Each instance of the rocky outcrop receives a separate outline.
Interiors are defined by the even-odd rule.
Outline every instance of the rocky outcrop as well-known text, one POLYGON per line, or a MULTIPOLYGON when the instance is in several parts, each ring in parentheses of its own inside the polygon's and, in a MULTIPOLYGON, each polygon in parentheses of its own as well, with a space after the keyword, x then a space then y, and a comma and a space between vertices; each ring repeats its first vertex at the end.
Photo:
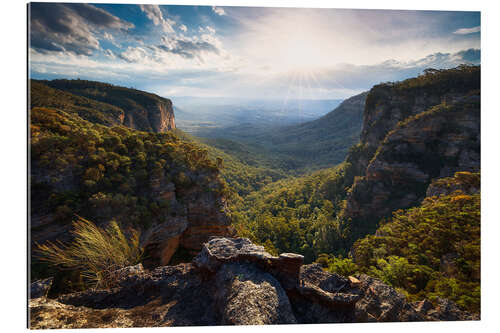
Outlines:
MULTIPOLYGON (((221 184, 216 179, 204 186, 193 186, 187 191, 178 191, 173 183, 167 182, 163 178, 151 180, 152 190, 149 195, 154 202, 166 202, 169 208, 159 219, 160 223, 154 223, 149 226, 139 226, 141 233, 141 245, 144 249, 146 259, 145 264, 149 269, 161 265, 167 265, 178 249, 182 248, 194 255, 201 250, 203 243, 213 236, 234 236, 235 232, 227 213, 227 205, 224 197, 216 191, 206 191, 202 187, 210 187, 215 188, 221 184)), ((46 207, 39 205, 32 207, 31 224, 31 239, 33 249, 35 242, 40 244, 50 241, 57 241, 67 242, 71 240, 71 224, 64 224, 58 223, 55 214, 46 211, 46 207)), ((117 219, 126 225, 127 217, 113 210, 108 206, 96 206, 93 210, 91 206, 87 216, 92 216, 92 221, 100 226, 104 226, 112 219, 117 219)))
POLYGON ((60 296, 56 299, 39 298, 31 299, 29 304, 30 327, 34 329, 47 328, 176 326, 197 325, 238 325, 388 321, 427 320, 471 320, 479 318, 459 310, 452 302, 439 299, 436 306, 431 303, 408 303, 402 295, 380 281, 363 275, 347 278, 325 272, 318 264, 302 265, 302 256, 294 254, 285 254, 275 257, 264 251, 263 247, 252 244, 248 239, 214 238, 204 244, 202 250, 192 263, 161 267, 148 271, 140 265, 125 268, 115 274, 115 287, 107 290, 92 290, 60 296))
MULTIPOLYGON (((126 130, 122 127, 111 128, 93 124, 70 112, 57 109, 35 108, 31 110, 32 129, 30 179, 30 238, 32 249, 36 249, 36 243, 42 244, 48 241, 68 242, 72 240, 72 222, 76 219, 75 214, 91 221, 100 227, 105 227, 112 220, 117 221, 126 233, 128 228, 140 229, 142 246, 148 259, 144 264, 149 268, 168 264, 180 247, 195 255, 210 236, 232 236, 233 232, 227 211, 227 206, 224 196, 224 184, 220 181, 218 168, 196 145, 183 141, 173 134, 157 134, 126 130), (86 133, 92 133, 92 139, 85 137, 86 133)), ((45 277, 45 273, 38 274, 41 269, 33 269, 35 279, 45 277)), ((35 252, 32 252, 32 262, 36 262, 35 252)), ((60 280, 56 276, 55 285, 60 280)))
MULTIPOLYGON (((227 212, 226 200, 214 191, 204 191, 196 186, 180 193, 175 190, 175 185, 170 183, 165 194, 159 193, 158 198, 170 198, 170 207, 177 207, 178 213, 165 217, 165 222, 154 225, 150 228, 143 230, 141 238, 147 259, 145 264, 150 268, 160 265, 165 265, 169 263, 172 257, 180 247, 194 255, 200 251, 203 245, 210 237, 219 236, 232 236, 236 233, 231 225, 227 212), (180 204, 176 198, 181 197, 184 204, 180 204)), ((214 187, 219 185, 215 179, 212 184, 206 185, 214 187)))
POLYGON ((395 128, 398 123, 440 104, 452 104, 465 96, 470 92, 480 89, 480 67, 468 67, 438 71, 430 71, 422 76, 395 83, 385 83, 374 86, 370 91, 367 97, 363 118, 363 124, 360 138, 360 142, 370 147, 377 148, 391 130, 395 128))
POLYGON ((364 274, 357 276, 360 281, 360 291, 362 296, 356 304, 355 313, 355 322, 380 322, 409 321, 430 321, 445 320, 449 321, 464 320, 479 320, 479 316, 459 310, 455 303, 445 299, 438 298, 434 304, 427 300, 411 303, 407 302, 404 296, 391 287, 379 280, 364 274))
POLYGON ((439 178, 432 181, 426 191, 426 197, 449 195, 453 193, 458 191, 466 194, 471 195, 479 193, 480 189, 480 174, 478 173, 465 172, 456 172, 454 176, 452 177, 439 178))
POLYGON ((480 165, 480 98, 476 94, 462 99, 453 104, 442 104, 399 123, 383 140, 366 169, 365 176, 356 179, 347 197, 344 216, 352 219, 355 229, 370 232, 374 231, 375 224, 382 216, 387 216, 393 211, 410 207, 421 201, 426 195, 426 190, 433 179, 452 176, 457 171, 478 172, 480 165))

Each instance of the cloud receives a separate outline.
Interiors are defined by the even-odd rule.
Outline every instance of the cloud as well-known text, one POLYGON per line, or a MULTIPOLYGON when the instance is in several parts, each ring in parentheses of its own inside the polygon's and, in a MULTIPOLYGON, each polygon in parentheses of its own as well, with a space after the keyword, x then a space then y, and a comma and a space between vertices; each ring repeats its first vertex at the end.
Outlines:
POLYGON ((143 12, 145 12, 147 17, 152 21, 155 26, 161 26, 164 32, 169 33, 174 33, 173 25, 177 23, 169 18, 164 18, 162 11, 158 5, 142 5, 141 3, 140 7, 143 12))
POLYGON ((200 26, 199 28, 199 32, 206 32, 210 34, 215 34, 216 32, 216 31, 213 27, 209 26, 205 26, 205 27, 200 26))
POLYGON ((148 57, 148 52, 142 47, 133 47, 129 46, 126 51, 123 52, 118 55, 118 57, 124 60, 129 63, 137 63, 141 62, 148 57))
POLYGON ((113 30, 124 31, 133 28, 133 24, 120 19, 104 10, 88 4, 81 4, 73 3, 69 4, 59 3, 30 3, 30 47, 42 53, 53 52, 67 52, 79 55, 92 55, 94 51, 100 49, 99 38, 106 38, 101 35, 106 34, 106 30, 113 30))
POLYGON ((215 44, 210 42, 209 36, 203 37, 203 35, 201 39, 196 37, 192 38, 181 36, 169 37, 166 36, 162 37, 162 44, 156 46, 160 49, 166 52, 178 55, 185 58, 190 59, 196 58, 203 61, 202 56, 205 53, 212 53, 218 55, 221 53, 219 49, 215 44))
POLYGON ((394 56, 399 60, 408 60, 441 51, 456 52, 464 49, 480 47, 479 34, 470 35, 450 34, 459 28, 479 25, 480 16, 478 12, 401 11, 397 10, 366 10, 297 8, 245 8, 227 7, 226 11, 240 26, 232 32, 234 45, 238 52, 233 52, 256 65, 268 65, 276 70, 286 70, 297 65, 304 59, 313 59, 309 65, 318 66, 327 66, 337 63, 348 62, 358 64, 376 64, 394 56))
POLYGON ((481 55, 481 51, 478 49, 467 49, 469 50, 465 50, 455 53, 454 56, 455 58, 469 63, 479 64, 480 63, 481 55))
POLYGON ((112 34, 104 31, 103 38, 108 41, 113 45, 118 48, 121 48, 121 45, 117 42, 112 34))
POLYGON ((182 24, 179 26, 179 29, 183 31, 183 32, 187 32, 188 29, 186 25, 182 24))
POLYGON ((220 16, 226 15, 226 13, 224 9, 220 7, 212 6, 212 8, 213 12, 220 16))
POLYGON ((324 99, 347 98, 370 88, 374 85, 382 82, 402 80, 419 75, 427 68, 435 68, 439 69, 455 67, 467 61, 465 59, 479 58, 480 50, 476 49, 459 51, 455 53, 434 53, 420 59, 409 61, 388 60, 374 65, 363 65, 343 64, 322 68, 312 72, 269 74, 269 68, 263 67, 250 73, 239 71, 222 71, 207 60, 204 66, 186 68, 186 64, 193 64, 191 60, 154 46, 150 47, 131 47, 117 56, 126 61, 102 62, 88 57, 51 54, 43 61, 38 58, 31 62, 32 78, 83 78, 130 86, 132 84, 139 89, 156 92, 170 98, 175 91, 178 96, 186 95, 270 98, 284 98, 292 96, 307 98, 320 98, 324 99), (174 61, 179 61, 174 69, 174 61))
POLYGON ((462 34, 460 35, 466 34, 470 34, 480 32, 480 26, 474 26, 476 27, 468 28, 461 28, 453 32, 455 34, 462 34))
POLYGON ((114 60, 115 59, 117 58, 113 51, 109 49, 106 49, 104 52, 105 55, 110 58, 114 60))

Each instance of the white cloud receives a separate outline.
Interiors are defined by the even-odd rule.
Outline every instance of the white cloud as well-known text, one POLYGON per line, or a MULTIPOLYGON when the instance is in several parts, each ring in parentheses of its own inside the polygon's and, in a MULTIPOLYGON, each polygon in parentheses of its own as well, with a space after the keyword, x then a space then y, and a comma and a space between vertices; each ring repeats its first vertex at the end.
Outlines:
POLYGON ((179 26, 179 29, 183 31, 183 32, 187 32, 188 29, 186 25, 182 24, 179 26))
POLYGON ((153 22, 155 26, 161 26, 164 32, 169 33, 174 33, 173 25, 177 23, 169 18, 164 18, 162 11, 158 5, 142 5, 141 3, 140 7, 142 11, 146 13, 147 17, 153 22))
POLYGON ((451 52, 480 47, 480 40, 476 38, 462 38, 458 35, 451 41, 448 25, 455 22, 445 16, 441 17, 437 12, 432 14, 416 11, 384 11, 362 10, 308 9, 280 8, 266 8, 266 10, 238 10, 231 8, 230 14, 242 27, 232 41, 230 54, 237 54, 249 64, 249 71, 253 71, 250 67, 267 66, 274 72, 283 72, 294 68, 327 67, 340 63, 348 63, 360 65, 374 65, 394 57, 401 61, 408 61, 442 51, 451 52))
POLYGON ((456 34, 468 34, 480 32, 480 26, 475 26, 477 27, 467 28, 462 28, 457 30, 452 33, 456 34))
POLYGON ((121 48, 121 45, 117 42, 112 34, 104 31, 103 38, 107 40, 113 45, 118 48, 121 48))
POLYGON ((211 34, 215 34, 216 32, 216 31, 213 27, 209 26, 205 26, 205 27, 200 26, 199 28, 199 32, 206 32, 211 34))
POLYGON ((226 15, 226 13, 224 9, 220 7, 212 6, 212 8, 213 12, 220 16, 226 15))
POLYGON ((115 59, 117 58, 115 54, 114 54, 112 50, 108 49, 107 48, 104 52, 106 56, 114 60, 115 59))
POLYGON ((136 63, 143 62, 147 57, 148 59, 148 53, 144 48, 140 47, 133 47, 129 46, 126 51, 123 52, 118 55, 120 58, 130 63, 136 63))

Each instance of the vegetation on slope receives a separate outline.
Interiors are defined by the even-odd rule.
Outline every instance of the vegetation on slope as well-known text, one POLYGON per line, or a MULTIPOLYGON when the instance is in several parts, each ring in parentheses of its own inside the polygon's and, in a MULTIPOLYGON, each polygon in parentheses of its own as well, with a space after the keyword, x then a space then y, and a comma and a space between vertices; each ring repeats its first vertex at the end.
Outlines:
MULTIPOLYGON (((136 129, 146 131, 160 131, 160 127, 164 125, 160 122, 162 117, 158 108, 159 105, 164 106, 166 114, 172 112, 172 114, 164 115, 164 117, 173 117, 173 110, 171 108, 171 101, 157 95, 138 90, 95 81, 58 79, 50 81, 31 81, 56 89, 58 93, 63 92, 92 100, 94 104, 100 102, 109 104, 123 111, 122 119, 124 124, 136 129)), ((97 104, 94 110, 100 113, 100 104, 97 104)), ((52 106, 43 104, 37 106, 52 106)), ((92 118, 88 120, 94 121, 92 118)))
MULTIPOLYGON (((376 233, 356 241, 352 250, 352 258, 347 258, 323 255, 317 260, 330 270, 343 274, 364 273, 379 278, 404 292, 411 300, 434 299, 438 297, 447 298, 454 301, 463 309, 479 313, 480 305, 480 193, 465 193, 459 189, 451 193, 426 198, 421 205, 410 209, 396 211, 388 221, 382 222, 376 233)), ((463 187, 464 178, 470 183, 478 184, 479 174, 462 172, 451 178, 440 179, 435 183, 445 183, 448 188, 463 187)))
POLYGON ((95 100, 111 104, 124 109, 133 109, 142 111, 146 111, 147 106, 156 101, 165 101, 166 99, 154 94, 131 88, 123 87, 101 82, 84 80, 73 80, 57 79, 59 80, 45 81, 39 81, 42 83, 53 88, 68 92, 72 94, 86 97, 95 100))
POLYGON ((119 118, 124 116, 124 112, 121 108, 105 103, 52 88, 36 80, 30 80, 30 98, 31 108, 38 107, 57 108, 69 113, 76 113, 82 118, 91 122, 109 126, 121 124, 119 118))
POLYGON ((336 167, 315 172, 309 175, 300 177, 283 179, 263 187, 261 190, 251 193, 241 202, 234 205, 232 211, 233 222, 240 234, 251 239, 255 242, 262 244, 272 253, 291 252, 303 254, 306 262, 312 262, 319 253, 345 251, 339 224, 336 217, 342 206, 342 201, 352 178, 350 174, 352 170, 349 163, 345 163, 336 167))
POLYGON ((188 188, 194 185, 194 177, 200 186, 218 176, 217 164, 207 156, 207 152, 192 143, 182 140, 173 133, 151 133, 135 131, 125 127, 108 127, 86 121, 79 117, 60 110, 44 108, 33 108, 31 115, 32 199, 43 200, 43 207, 53 210, 63 222, 72 216, 72 212, 92 211, 91 207, 101 208, 118 212, 134 224, 149 224, 152 219, 160 219, 165 210, 169 211, 164 202, 152 202, 149 194, 151 177, 164 177, 174 183, 179 188, 188 188), (71 183, 62 183, 72 178, 71 183), (196 175, 205 174, 205 178, 196 175))
POLYGON ((248 151, 246 146, 227 140, 221 144, 218 139, 215 145, 213 141, 200 138, 196 138, 179 130, 173 131, 184 140, 190 141, 206 150, 210 158, 220 161, 220 174, 227 184, 232 193, 229 199, 231 203, 238 203, 243 201, 245 197, 251 193, 260 189, 264 186, 280 179, 287 177, 287 174, 282 170, 269 166, 264 162, 266 157, 258 154, 254 155, 252 150, 248 151))

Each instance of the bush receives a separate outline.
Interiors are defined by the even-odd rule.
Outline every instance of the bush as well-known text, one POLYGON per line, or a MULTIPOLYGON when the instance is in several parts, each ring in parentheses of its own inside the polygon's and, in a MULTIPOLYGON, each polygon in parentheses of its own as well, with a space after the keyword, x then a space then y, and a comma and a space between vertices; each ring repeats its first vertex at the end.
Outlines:
POLYGON ((137 264, 141 260, 142 254, 142 250, 139 245, 139 232, 135 230, 131 230, 129 240, 125 235, 117 223, 113 221, 104 229, 98 227, 92 222, 79 217, 73 224, 74 229, 72 232, 74 236, 72 244, 66 245, 58 241, 57 243, 48 242, 42 245, 37 244, 36 256, 41 260, 65 269, 80 271, 82 276, 86 282, 91 283, 97 288, 109 288, 114 284, 113 272, 124 267, 137 264))

